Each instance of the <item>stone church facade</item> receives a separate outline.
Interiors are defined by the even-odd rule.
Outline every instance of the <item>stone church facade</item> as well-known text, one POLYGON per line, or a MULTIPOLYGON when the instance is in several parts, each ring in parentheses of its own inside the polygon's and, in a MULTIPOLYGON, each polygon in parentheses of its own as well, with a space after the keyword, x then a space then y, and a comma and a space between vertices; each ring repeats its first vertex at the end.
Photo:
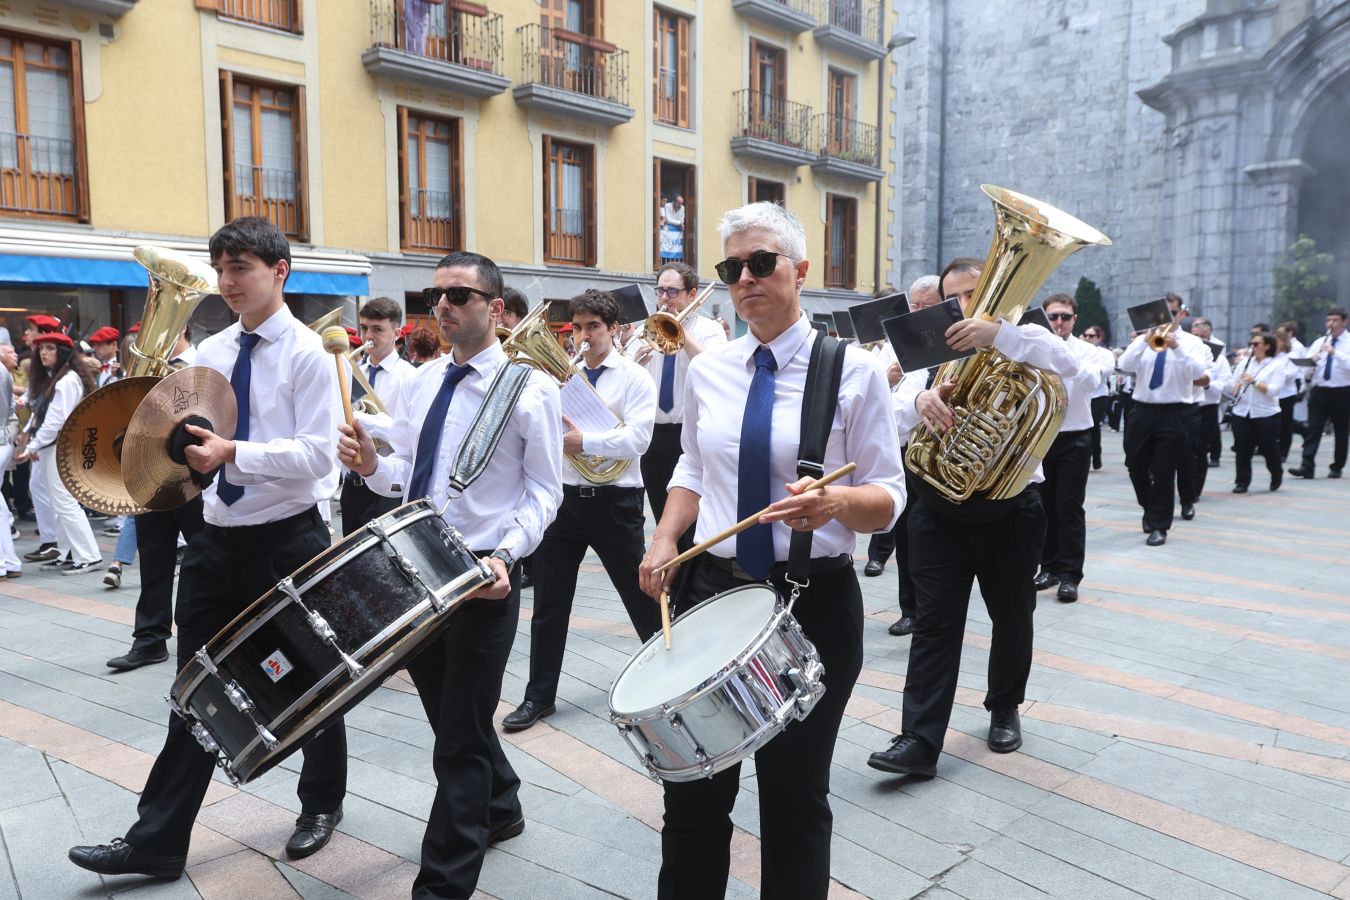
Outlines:
POLYGON ((1073 290, 1081 275, 1098 283, 1112 317, 1113 342, 1126 337, 1125 308, 1172 290, 1184 296, 1196 314, 1210 316, 1226 341, 1271 315, 1274 268, 1299 233, 1309 233, 1339 261, 1335 284, 1343 306, 1350 297, 1350 0, 892 0, 900 28, 916 38, 896 52, 893 82, 898 138, 889 163, 896 189, 892 203, 890 281, 903 287, 955 255, 986 256, 994 215, 979 186, 983 181, 1009 187, 1057 206, 1108 233, 1115 246, 1081 250, 1053 275, 1044 291, 1073 290))

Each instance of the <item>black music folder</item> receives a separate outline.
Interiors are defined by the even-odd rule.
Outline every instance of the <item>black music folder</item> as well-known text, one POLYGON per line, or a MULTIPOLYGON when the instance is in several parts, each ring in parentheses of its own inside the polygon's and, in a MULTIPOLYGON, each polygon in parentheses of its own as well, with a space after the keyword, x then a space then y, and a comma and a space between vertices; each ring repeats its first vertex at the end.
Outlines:
POLYGON ((1053 331, 1049 318, 1042 307, 1035 307, 1027 310, 1021 317, 1017 323, 1019 327, 1023 325, 1031 324, 1038 325, 1049 331, 1053 331))
POLYGON ((953 298, 921 310, 886 319, 881 323, 904 372, 916 371, 954 360, 972 356, 977 352, 973 349, 965 352, 954 350, 946 343, 945 332, 954 324, 965 319, 958 300, 953 298))
POLYGON ((1167 303, 1166 299, 1157 299, 1127 309, 1132 329, 1137 332, 1147 331, 1153 328, 1173 323, 1173 317, 1167 303))
POLYGON ((813 318, 810 323, 811 327, 823 335, 829 335, 829 328, 825 322, 813 318))
POLYGON ((884 340, 888 337, 881 323, 887 319, 904 315, 910 312, 906 294, 900 292, 849 307, 848 312, 852 322, 854 335, 858 343, 865 344, 884 340))
POLYGON ((571 324, 570 304, 570 300, 564 299, 549 299, 545 317, 548 323, 559 324, 571 324))
POLYGON ((1210 350, 1213 361, 1217 361, 1222 354, 1225 348, 1224 345, 1209 341, 1202 341, 1209 350, 1210 350))
POLYGON ((1309 357, 1301 358, 1295 358, 1291 357, 1287 360, 1295 366, 1311 368, 1317 366, 1317 361, 1309 357))
POLYGON ((618 304, 620 314, 619 318, 620 324, 627 324, 643 322, 650 316, 649 310, 642 288, 637 282, 609 291, 618 304))
POLYGON ((848 311, 833 311, 832 315, 834 320, 836 334, 843 339, 856 339, 856 334, 851 317, 848 311))

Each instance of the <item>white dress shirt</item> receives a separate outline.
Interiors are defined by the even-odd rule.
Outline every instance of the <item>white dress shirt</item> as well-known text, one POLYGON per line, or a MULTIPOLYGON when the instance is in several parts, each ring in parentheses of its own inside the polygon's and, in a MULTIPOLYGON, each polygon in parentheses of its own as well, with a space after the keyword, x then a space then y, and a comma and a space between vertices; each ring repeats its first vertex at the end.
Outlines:
MULTIPOLYGON (((753 355, 761 344, 749 333, 712 352, 703 353, 692 362, 684 398, 689 413, 682 432, 682 454, 668 487, 689 489, 701 497, 695 540, 704 541, 737 523, 739 444, 745 402, 755 370, 753 355)), ((876 532, 889 531, 903 509, 906 497, 895 430, 888 412, 889 389, 874 362, 854 346, 846 350, 838 403, 822 466, 827 474, 852 460, 858 469, 836 483, 844 485, 878 484, 891 495, 892 508, 886 524, 876 532)), ((785 485, 796 481, 803 395, 815 332, 805 314, 768 345, 777 362, 770 449, 770 503, 788 497, 785 485)), ((834 519, 814 532, 812 556, 817 558, 853 554, 856 534, 834 519)), ((776 561, 786 562, 792 530, 779 521, 771 525, 776 561)), ((709 552, 724 558, 735 557, 735 536, 715 545, 709 552)))
POLYGON ((1117 367, 1135 376, 1133 401, 1153 404, 1196 403, 1198 398, 1194 381, 1205 375, 1212 358, 1210 351, 1200 339, 1184 331, 1177 330, 1172 333, 1177 342, 1176 348, 1165 348, 1162 352, 1167 354, 1162 385, 1155 389, 1149 387, 1158 353, 1148 346, 1146 333, 1136 337, 1121 356, 1117 367))
POLYGON ((117 373, 112 370, 112 361, 101 363, 100 369, 96 377, 96 388, 100 388, 115 380, 119 380, 121 376, 120 369, 117 373))
MULTIPOLYGON (((657 403, 657 390, 644 368, 611 348, 598 367, 604 371, 593 386, 607 407, 622 421, 618 427, 602 432, 583 432, 583 454, 603 456, 612 459, 628 458, 634 460, 619 476, 609 483, 613 486, 639 488, 643 486, 641 467, 636 462, 650 446, 657 403)), ((591 484, 568 461, 561 470, 564 484, 576 486, 591 484)), ((587 378, 583 371, 578 377, 587 378)))
POLYGON ((1202 398, 1199 402, 1204 406, 1216 405, 1221 401, 1223 392, 1228 388, 1233 376, 1233 370, 1225 353, 1220 352, 1217 358, 1211 360, 1207 373, 1210 377, 1210 381, 1207 387, 1203 388, 1202 398))
MULTIPOLYGON (((1278 357, 1258 363, 1254 359, 1247 371, 1255 380, 1244 389, 1232 408, 1232 415, 1247 418, 1264 418, 1281 413, 1279 402, 1280 392, 1288 376, 1288 363, 1278 357), (1267 391, 1263 392, 1256 387, 1257 382, 1266 384, 1267 391)), ((1238 391, 1242 387, 1233 379, 1233 392, 1238 391)))
MULTIPOLYGON (((298 514, 326 498, 324 484, 334 469, 338 423, 341 419, 339 387, 332 355, 324 350, 322 337, 297 320, 284 305, 253 332, 262 338, 251 352, 248 439, 235 442, 235 460, 222 468, 229 482, 244 487, 243 496, 229 506, 217 496, 218 477, 203 494, 205 522, 222 527, 264 524, 298 514)), ((197 349, 197 365, 214 369, 229 380, 239 354, 242 325, 238 322, 203 341, 197 349)))
POLYGON ((1105 375, 1091 394, 1092 399, 1110 395, 1112 380, 1116 362, 1114 353, 1108 348, 1102 345, 1092 345, 1100 359, 1097 365, 1104 369, 1105 375))
MULTIPOLYGON (((673 405, 669 411, 661 411, 657 405, 654 421, 659 424, 676 424, 684 421, 684 387, 691 358, 683 349, 676 356, 673 391, 673 405)), ((706 316, 695 314, 684 320, 682 324, 687 334, 691 336, 707 351, 727 344, 726 334, 720 324, 706 316)), ((658 399, 665 357, 654 351, 642 365, 656 386, 658 399)), ((634 353, 643 346, 642 341, 635 341, 634 353)))
MULTIPOLYGON (((392 415, 401 392, 417 373, 419 369, 392 352, 376 365, 377 376, 371 383, 376 394, 390 415, 357 411, 354 415, 372 436, 391 444, 392 415)), ((369 381, 371 364, 368 359, 358 364, 369 381)))
POLYGON ((1068 399, 1066 411, 1060 431, 1067 432, 1086 430, 1093 427, 1091 400, 1095 393, 1106 381, 1114 366, 1114 356, 1110 357, 1109 364, 1097 346, 1071 335, 1063 341, 1079 362, 1079 371, 1074 375, 1063 379, 1068 399))
POLYGON ((1343 387, 1350 386, 1350 331, 1343 332, 1333 345, 1325 335, 1314 342, 1308 349, 1308 356, 1314 358, 1316 363, 1313 370, 1312 383, 1314 387, 1343 387), (1320 351, 1327 346, 1333 346, 1335 351, 1332 357, 1332 373, 1329 379, 1325 377, 1326 355, 1320 351))
POLYGON ((60 431, 69 416, 85 395, 84 385, 77 373, 72 370, 65 373, 55 384, 52 397, 41 424, 29 443, 28 449, 34 451, 46 449, 56 442, 60 431))
MULTIPOLYGON (((444 519, 461 533, 471 550, 505 550, 518 560, 534 551, 555 516, 562 497, 561 468, 563 464, 559 389, 551 378, 533 370, 513 410, 497 448, 483 473, 463 493, 447 503, 449 478, 457 453, 500 367, 508 363, 499 342, 495 341, 466 362, 474 369, 458 383, 446 417, 431 478, 429 499, 436 508, 444 507, 444 519)), ((405 496, 412 475, 420 433, 453 355, 444 355, 417 368, 415 377, 404 386, 394 411, 393 455, 379 458, 376 471, 364 481, 373 491, 388 496, 405 496)))

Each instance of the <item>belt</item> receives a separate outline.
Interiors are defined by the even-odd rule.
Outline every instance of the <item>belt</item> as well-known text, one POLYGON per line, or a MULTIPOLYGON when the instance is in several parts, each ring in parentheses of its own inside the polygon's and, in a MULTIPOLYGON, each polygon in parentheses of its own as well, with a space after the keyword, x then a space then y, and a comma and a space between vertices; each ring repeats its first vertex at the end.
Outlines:
POLYGON ((635 493, 641 494, 643 489, 639 487, 633 487, 609 485, 571 485, 563 484, 564 497, 595 498, 630 496, 635 493))
POLYGON ((1085 428, 1087 429, 1066 430, 1060 432, 1059 436, 1064 437, 1072 437, 1087 434, 1094 430, 1091 428, 1085 428))
POLYGON ((1161 409, 1191 409, 1195 404, 1182 402, 1168 403, 1157 403, 1139 400, 1135 400, 1136 405, 1161 409))
MULTIPOLYGON (((706 554, 701 558, 713 568, 740 580, 749 581, 757 581, 734 560, 720 557, 710 554, 706 554)), ((837 556, 813 558, 810 560, 809 575, 821 574, 851 565, 853 561, 849 554, 841 554, 837 556)), ((787 562, 774 563, 770 571, 771 576, 781 577, 785 575, 787 570, 787 562)))
POLYGON ((261 524, 232 526, 219 526, 209 523, 205 524, 204 530, 209 536, 230 540, 243 540, 254 541, 262 539, 281 539, 291 537, 313 527, 323 525, 323 521, 316 506, 312 506, 306 510, 285 518, 261 524))
POLYGON ((655 431, 663 432, 678 431, 682 430, 682 423, 655 423, 653 427, 655 431))

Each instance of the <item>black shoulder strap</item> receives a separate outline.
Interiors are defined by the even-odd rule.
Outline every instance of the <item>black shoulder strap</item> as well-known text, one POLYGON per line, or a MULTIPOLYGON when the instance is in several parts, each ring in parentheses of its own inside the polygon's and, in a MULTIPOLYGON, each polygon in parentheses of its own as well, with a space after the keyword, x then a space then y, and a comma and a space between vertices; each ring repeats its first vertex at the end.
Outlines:
MULTIPOLYGON (((827 444, 838 403, 846 345, 843 340, 820 334, 813 346, 803 395, 800 437, 796 473, 798 477, 820 478, 825 474, 824 459, 827 444)), ((789 545, 788 576, 794 583, 805 584, 809 578, 812 538, 811 532, 794 531, 789 545)))
POLYGON ((501 366, 457 453, 449 479, 451 497, 461 493, 481 475, 496 450, 509 419, 530 375, 531 368, 509 362, 501 366))

